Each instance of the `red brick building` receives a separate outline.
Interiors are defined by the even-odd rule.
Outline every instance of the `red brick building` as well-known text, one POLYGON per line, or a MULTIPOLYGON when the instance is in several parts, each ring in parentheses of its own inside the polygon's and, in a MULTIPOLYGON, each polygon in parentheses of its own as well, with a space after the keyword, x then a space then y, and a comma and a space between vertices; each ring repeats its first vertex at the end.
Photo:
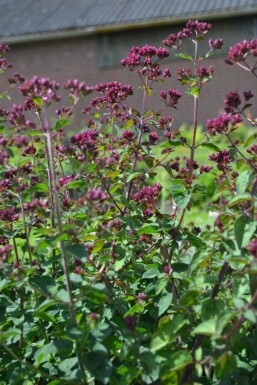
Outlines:
MULTIPOLYGON (((239 40, 257 38, 257 0, 117 0, 8 0, 0 0, 1 11, 0 22, 0 41, 7 43, 11 46, 10 60, 14 65, 14 70, 22 73, 27 79, 33 75, 50 77, 63 84, 67 79, 74 78, 86 81, 89 85, 114 80, 133 85, 136 89, 137 77, 118 63, 133 45, 141 46, 147 44, 162 45, 162 41, 168 34, 179 31, 190 18, 208 21, 214 25, 210 34, 212 38, 222 37, 225 43, 223 49, 209 60, 205 65, 214 64, 216 73, 201 95, 199 123, 205 124, 206 119, 214 116, 221 111, 226 93, 237 90, 241 92, 250 89, 254 92, 256 87, 251 76, 235 66, 231 67, 223 63, 229 47, 239 40)), ((184 94, 174 115, 176 127, 183 123, 192 124, 192 98, 184 94)), ((171 69, 173 76, 163 88, 180 87, 176 79, 176 69, 186 64, 172 54, 165 64, 171 69)), ((136 90, 131 103, 137 109, 140 104, 140 94, 136 90)), ((158 104, 158 91, 149 99, 149 107, 158 104)), ((20 102, 18 92, 14 91, 11 101, 20 102)), ((0 81, 1 91, 5 87, 4 82, 9 75, 4 75, 0 81)), ((253 112, 257 115, 256 97, 253 112)))

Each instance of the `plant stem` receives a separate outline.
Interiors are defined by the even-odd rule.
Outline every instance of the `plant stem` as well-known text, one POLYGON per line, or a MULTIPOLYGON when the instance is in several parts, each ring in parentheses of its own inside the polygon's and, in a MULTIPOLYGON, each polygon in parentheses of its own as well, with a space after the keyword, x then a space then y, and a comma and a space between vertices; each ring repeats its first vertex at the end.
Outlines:
MULTIPOLYGON (((49 163, 49 184, 50 190, 52 187, 52 193, 54 205, 54 209, 57 217, 57 223, 59 234, 62 235, 63 233, 62 218, 62 214, 58 191, 56 181, 56 175, 54 166, 54 162, 52 142, 51 133, 45 109, 43 111, 43 120, 44 124, 42 127, 46 140, 46 145, 49 163)), ((76 311, 73 296, 72 290, 72 286, 70 278, 68 259, 64 249, 63 241, 59 242, 62 260, 63 269, 66 281, 66 287, 69 298, 69 307, 72 326, 77 327, 76 315, 76 311)), ((83 380, 83 384, 87 383, 81 354, 77 341, 76 343, 76 350, 78 361, 79 367, 81 371, 83 380)))
MULTIPOLYGON (((145 109, 147 94, 148 82, 147 84, 147 79, 146 77, 146 82, 143 82, 144 86, 143 90, 143 96, 142 103, 141 116, 139 126, 139 130, 137 140, 137 146, 138 148, 141 142, 143 131, 143 126, 144 120, 143 116, 145 109)), ((137 147, 137 149, 134 154, 134 156, 131 173, 132 173, 135 171, 138 159, 139 152, 137 147)), ((130 198, 133 183, 132 179, 129 183, 127 192, 126 197, 127 200, 131 199, 130 198)))
POLYGON ((229 135, 230 134, 226 134, 227 139, 228 139, 231 144, 231 145, 240 155, 252 169, 256 172, 257 172, 257 167, 255 167, 249 159, 247 159, 245 155, 240 151, 236 145, 232 140, 229 135))

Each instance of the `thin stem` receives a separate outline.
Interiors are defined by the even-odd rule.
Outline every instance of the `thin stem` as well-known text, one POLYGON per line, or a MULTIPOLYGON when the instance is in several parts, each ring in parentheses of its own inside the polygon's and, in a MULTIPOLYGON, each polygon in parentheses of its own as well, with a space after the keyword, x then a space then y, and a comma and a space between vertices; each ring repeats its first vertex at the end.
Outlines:
MULTIPOLYGON (((190 158, 188 175, 188 179, 190 180, 192 176, 193 170, 194 158, 196 146, 196 137, 198 121, 198 113, 199 101, 199 97, 198 95, 194 95, 194 110, 193 131, 192 144, 190 147, 190 158)), ((194 63, 194 74, 196 75, 197 64, 199 60, 198 55, 198 42, 194 41, 195 46, 194 63)), ((187 208, 183 208, 181 214, 180 218, 177 226, 181 226, 182 223, 185 215, 186 211, 187 208)))
MULTIPOLYGON (((52 189, 52 193, 54 205, 55 212, 57 217, 57 223, 59 234, 63 234, 62 218, 62 214, 58 191, 56 181, 56 175, 54 166, 54 162, 52 142, 51 133, 45 109, 43 111, 43 122, 42 129, 45 135, 47 152, 49 159, 49 185, 52 189)), ((72 290, 72 286, 70 278, 68 259, 65 252, 63 243, 64 242, 60 241, 60 248, 62 260, 63 269, 66 281, 66 287, 69 298, 69 306, 71 321, 74 327, 78 326, 77 325, 76 316, 76 311, 73 296, 72 290)), ((86 384, 86 377, 84 367, 80 350, 77 341, 76 343, 76 351, 78 360, 78 364, 81 371, 83 380, 83 384, 86 384)))
POLYGON ((21 207, 21 209, 23 224, 25 233, 27 248, 29 256, 30 264, 32 264, 32 254, 29 239, 29 235, 27 227, 25 214, 24 210, 23 203, 21 196, 22 195, 18 195, 21 207))
POLYGON ((123 212, 121 208, 120 208, 112 194, 111 194, 109 189, 105 182, 104 182, 103 178, 98 169, 97 168, 97 172, 100 180, 105 189, 109 196, 112 200, 117 209, 119 210, 122 215, 123 215, 123 212))
MULTIPOLYGON (((144 124, 143 114, 145 110, 146 101, 147 95, 147 90, 148 86, 147 81, 147 77, 145 84, 143 81, 144 86, 143 97, 142 101, 141 116, 139 126, 139 130, 137 140, 137 146, 138 148, 141 142, 143 131, 143 122, 144 124)), ((137 149, 134 154, 133 165, 132 163, 132 168, 131 172, 133 173, 135 171, 137 164, 139 152, 138 149, 137 149)), ((132 179, 129 183, 127 192, 126 197, 127 200, 131 199, 130 198, 133 183, 132 179)))
POLYGON ((247 157, 246 159, 246 157, 238 148, 235 144, 230 137, 228 133, 227 132, 226 136, 229 141, 234 149, 235 149, 246 162, 256 173, 257 171, 257 169, 247 157))
POLYGON ((19 259, 18 250, 15 237, 14 236, 13 241, 14 251, 16 263, 19 264, 19 259))
MULTIPOLYGON (((23 223, 26 240, 26 243, 29 256, 30 264, 32 264, 32 254, 29 239, 29 235, 27 227, 25 214, 23 204, 23 202, 20 194, 17 194, 11 191, 9 191, 12 195, 16 196, 19 200, 21 208, 21 211, 23 223)), ((15 250, 16 260, 18 263, 18 253, 16 243, 15 244, 15 250)))

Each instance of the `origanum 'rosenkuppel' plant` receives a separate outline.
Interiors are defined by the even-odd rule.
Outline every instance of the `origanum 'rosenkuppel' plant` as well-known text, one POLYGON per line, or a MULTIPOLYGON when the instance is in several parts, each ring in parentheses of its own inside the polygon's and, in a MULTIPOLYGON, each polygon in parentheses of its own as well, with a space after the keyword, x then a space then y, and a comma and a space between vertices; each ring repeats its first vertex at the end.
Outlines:
MULTIPOLYGON (((133 47, 121 64, 137 76, 142 97, 142 106, 130 105, 129 98, 134 92, 133 87, 115 81, 91 86, 77 80, 69 80, 63 85, 70 97, 70 105, 57 108, 55 118, 49 117, 48 106, 60 102, 59 84, 53 80, 35 77, 25 80, 21 74, 15 73, 1 97, 7 99, 11 88, 18 87, 24 98, 23 105, 11 105, 9 110, 1 109, 0 144, 0 276, 0 384, 48 385, 89 384, 132 385, 147 384, 182 385, 255 385, 257 380, 257 337, 256 324, 257 278, 257 220, 256 216, 257 168, 256 120, 249 112, 253 95, 250 89, 242 93, 233 90, 225 96, 223 113, 208 120, 203 134, 198 133, 198 112, 202 89, 214 74, 214 66, 204 66, 203 61, 223 46, 223 39, 209 40, 209 51, 204 53, 201 44, 212 27, 207 22, 189 21, 183 30, 166 38, 163 47, 133 47), (182 95, 176 88, 177 81, 184 86, 194 105, 192 128, 188 133, 173 129, 172 110, 178 108, 182 95), (65 128, 71 124, 74 105, 84 96, 85 128, 80 132, 65 128), (189 64, 178 69, 177 76, 161 62, 170 55, 170 50, 189 64), (148 110, 148 100, 156 83, 163 83, 159 110, 148 110), (192 223, 190 212, 210 212, 208 219, 192 223), (184 40, 189 40, 195 49, 192 56, 184 51, 184 40), (246 136, 242 134, 243 123, 253 126, 246 136), (201 165, 197 153, 207 154, 201 165)), ((241 42, 230 48, 226 62, 231 66, 238 65, 256 78, 257 40, 241 42)), ((0 72, 11 69, 5 56, 10 51, 8 45, 1 44, 0 72)))

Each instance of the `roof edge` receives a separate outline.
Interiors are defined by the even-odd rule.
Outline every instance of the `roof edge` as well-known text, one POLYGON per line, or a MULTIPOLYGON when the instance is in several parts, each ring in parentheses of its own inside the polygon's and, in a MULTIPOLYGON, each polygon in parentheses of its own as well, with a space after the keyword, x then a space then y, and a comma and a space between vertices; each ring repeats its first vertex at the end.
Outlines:
POLYGON ((202 20, 207 20, 231 18, 237 16, 245 16, 257 14, 257 6, 255 6, 250 8, 230 11, 220 13, 192 14, 184 15, 180 17, 173 18, 155 19, 145 20, 125 23, 96 26, 92 26, 84 28, 64 30, 60 30, 52 32, 45 32, 34 34, 28 34, 13 36, 0 36, 0 40, 8 44, 20 44, 30 42, 36 42, 77 37, 81 37, 89 35, 99 34, 124 30, 139 29, 160 26, 179 24, 187 21, 192 18, 193 19, 198 18, 202 20))

